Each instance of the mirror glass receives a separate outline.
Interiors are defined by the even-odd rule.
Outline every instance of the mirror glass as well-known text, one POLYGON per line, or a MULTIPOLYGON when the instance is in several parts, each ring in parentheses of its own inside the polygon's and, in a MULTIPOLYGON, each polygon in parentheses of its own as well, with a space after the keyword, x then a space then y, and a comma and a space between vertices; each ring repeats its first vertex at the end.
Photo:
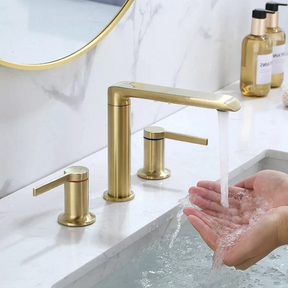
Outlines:
POLYGON ((63 58, 82 48, 94 39, 110 22, 116 15, 122 7, 126 0, 0 0, 0 60, 15 63, 32 65, 50 62, 63 58))

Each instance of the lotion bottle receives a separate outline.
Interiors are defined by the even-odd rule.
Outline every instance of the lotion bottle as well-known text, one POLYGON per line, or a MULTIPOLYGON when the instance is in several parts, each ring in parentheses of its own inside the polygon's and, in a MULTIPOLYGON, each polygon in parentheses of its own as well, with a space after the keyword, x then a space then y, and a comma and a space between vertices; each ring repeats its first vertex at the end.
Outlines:
POLYGON ((266 33, 266 13, 273 13, 275 12, 262 9, 255 9, 252 13, 252 18, 251 33, 244 38, 242 44, 241 66, 240 87, 241 92, 244 96, 259 97, 265 96, 270 92, 272 63, 272 40, 266 33))
POLYGON ((266 32, 268 36, 272 39, 273 45, 273 51, 272 70, 271 87, 274 88, 281 86, 284 76, 285 49, 285 34, 283 30, 278 26, 279 17, 278 6, 287 6, 287 4, 278 3, 272 2, 266 2, 266 9, 276 12, 273 14, 268 14, 266 22, 266 32))

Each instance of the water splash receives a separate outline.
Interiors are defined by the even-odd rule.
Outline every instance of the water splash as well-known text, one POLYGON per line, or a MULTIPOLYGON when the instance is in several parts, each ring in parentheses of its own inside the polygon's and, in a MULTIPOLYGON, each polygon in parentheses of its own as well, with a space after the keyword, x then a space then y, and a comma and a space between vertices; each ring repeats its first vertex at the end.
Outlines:
POLYGON ((182 226, 179 234, 174 244, 172 249, 168 249, 171 239, 171 234, 166 234, 163 238, 155 240, 149 245, 134 259, 93 287, 98 288, 124 287, 127 288, 173 288, 177 287, 186 288, 229 288, 233 287, 244 288, 250 287, 257 288, 267 288, 276 287, 283 288, 288 287, 288 252, 285 246, 279 247, 266 258, 262 260, 245 271, 241 271, 231 267, 227 267, 223 265, 217 270, 211 270, 212 256, 213 252, 202 239, 196 230, 192 229, 190 224, 187 220, 182 226))
POLYGON ((169 249, 171 249, 173 247, 175 239, 176 239, 180 231, 181 227, 181 220, 184 213, 183 212, 181 208, 180 212, 179 210, 176 216, 177 224, 176 228, 171 237, 171 240, 169 245, 169 249))
POLYGON ((255 206, 255 210, 248 212, 250 216, 246 216, 249 218, 249 222, 247 226, 236 229, 232 232, 230 231, 223 235, 221 238, 214 255, 213 264, 212 268, 216 271, 222 267, 223 263, 224 253, 226 249, 234 246, 238 243, 240 239, 248 230, 252 228, 252 226, 256 225, 264 214, 271 208, 271 202, 266 199, 261 197, 257 197, 256 199, 250 199, 247 201, 254 201, 253 205, 255 206))
POLYGON ((171 237, 170 243, 169 245, 169 249, 171 249, 173 247, 175 239, 176 239, 180 231, 181 227, 181 221, 183 214, 184 216, 183 209, 186 207, 193 206, 193 204, 191 204, 190 199, 189 201, 190 195, 187 195, 185 198, 180 200, 180 205, 181 209, 178 212, 176 216, 176 219, 177 223, 176 228, 171 237))

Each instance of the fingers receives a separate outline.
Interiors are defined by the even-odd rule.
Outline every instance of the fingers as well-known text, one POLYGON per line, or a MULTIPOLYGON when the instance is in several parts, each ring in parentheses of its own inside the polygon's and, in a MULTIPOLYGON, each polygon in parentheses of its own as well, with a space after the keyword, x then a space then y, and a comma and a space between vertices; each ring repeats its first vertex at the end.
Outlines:
POLYGON ((215 213, 214 215, 209 215, 209 213, 205 213, 205 211, 199 211, 196 209, 192 207, 188 207, 183 210, 183 211, 187 216, 191 216, 192 215, 202 220, 208 227, 212 229, 214 233, 220 236, 222 236, 227 235, 240 228, 241 226, 230 221, 230 219, 228 220, 224 218, 222 214, 215 213))
POLYGON ((196 194, 202 197, 202 198, 209 199, 211 201, 215 202, 220 203, 221 198, 221 194, 214 190, 211 190, 207 188, 197 187, 191 187, 189 190, 189 194, 196 194))
MULTIPOLYGON (((242 225, 248 225, 249 223, 249 218, 238 215, 221 214, 221 216, 220 217, 225 220, 229 221, 235 224, 242 225)), ((219 213, 213 211, 207 210, 202 210, 202 212, 208 215, 210 215, 214 217, 219 217, 219 213)))
POLYGON ((187 217, 189 221, 194 227, 198 232, 203 239, 210 248, 215 251, 218 242, 218 238, 216 234, 214 234, 213 230, 204 222, 199 218, 193 215, 191 215, 187 217))
MULTIPOLYGON (((221 188, 220 183, 213 181, 208 181, 204 180, 206 181, 200 181, 197 183, 197 187, 201 187, 210 190, 212 190, 218 193, 219 195, 221 192, 221 188)), ((237 199, 243 194, 241 193, 247 192, 246 189, 240 188, 242 187, 229 186, 229 197, 237 199)), ((240 198, 239 200, 241 200, 240 198)))
MULTIPOLYGON (((193 195, 194 194, 195 196, 195 194, 203 198, 216 203, 221 204, 221 194, 214 190, 210 190, 206 188, 200 187, 192 187, 189 189, 189 193, 193 195)), ((229 199, 229 206, 239 207, 240 206, 240 202, 238 199, 230 198, 229 199)))
POLYGON ((234 215, 238 215, 239 213, 238 209, 234 207, 231 206, 231 207, 226 208, 220 205, 220 203, 217 203, 201 197, 196 194, 191 194, 190 201, 190 202, 194 204, 200 208, 204 210, 208 210, 224 214, 234 215))
POLYGON ((200 187, 215 191, 215 192, 220 193, 221 193, 221 190, 220 183, 214 181, 210 181, 202 180, 204 181, 200 181, 197 183, 197 187, 200 187))
POLYGON ((183 211, 188 217, 189 220, 189 216, 194 216, 200 219, 210 228, 216 232, 218 228, 220 228, 218 224, 213 218, 213 217, 207 215, 203 213, 201 212, 203 211, 199 211, 194 208, 190 207, 188 207, 183 210, 183 211))
MULTIPOLYGON (((220 184, 216 182, 212 181, 201 181, 197 183, 197 187, 192 187, 189 189, 189 193, 192 194, 196 194, 207 200, 217 203, 220 205, 221 203, 220 184)), ((229 206, 240 207, 241 203, 241 200, 246 196, 250 196, 251 191, 246 191, 248 190, 240 187, 229 186, 229 197, 228 202, 229 200, 229 206)))

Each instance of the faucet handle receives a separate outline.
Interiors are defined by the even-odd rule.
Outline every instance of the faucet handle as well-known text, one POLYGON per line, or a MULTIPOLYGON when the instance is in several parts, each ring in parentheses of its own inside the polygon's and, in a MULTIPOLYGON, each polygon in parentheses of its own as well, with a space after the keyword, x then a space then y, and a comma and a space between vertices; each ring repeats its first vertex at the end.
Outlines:
POLYGON ((144 167, 138 170, 137 175, 141 178, 149 180, 156 180, 165 179, 171 176, 171 171, 165 168, 165 138, 180 141, 198 144, 203 145, 208 145, 208 139, 204 138, 171 132, 165 130, 164 128, 155 126, 151 126, 144 129, 144 167))
POLYGON ((38 196, 52 189, 64 184, 65 205, 64 212, 58 216, 58 222, 63 225, 75 227, 86 226, 94 223, 96 218, 94 214, 89 213, 89 172, 88 168, 81 166, 72 166, 64 169, 64 175, 60 176, 55 179, 33 189, 33 196, 38 196))

